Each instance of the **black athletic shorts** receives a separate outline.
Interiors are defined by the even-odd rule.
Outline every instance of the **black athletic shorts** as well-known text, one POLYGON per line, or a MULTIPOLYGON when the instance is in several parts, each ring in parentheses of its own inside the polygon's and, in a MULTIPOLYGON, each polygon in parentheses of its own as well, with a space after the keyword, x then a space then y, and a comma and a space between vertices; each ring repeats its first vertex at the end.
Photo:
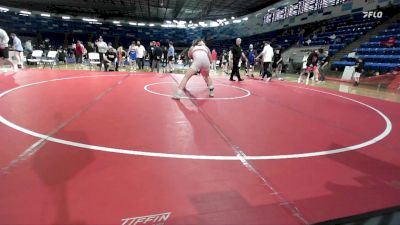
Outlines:
POLYGON ((173 56, 169 56, 168 59, 169 62, 173 61, 173 56))
POLYGON ((8 47, 1 49, 0 47, 0 58, 3 58, 8 59, 9 58, 9 54, 8 47))

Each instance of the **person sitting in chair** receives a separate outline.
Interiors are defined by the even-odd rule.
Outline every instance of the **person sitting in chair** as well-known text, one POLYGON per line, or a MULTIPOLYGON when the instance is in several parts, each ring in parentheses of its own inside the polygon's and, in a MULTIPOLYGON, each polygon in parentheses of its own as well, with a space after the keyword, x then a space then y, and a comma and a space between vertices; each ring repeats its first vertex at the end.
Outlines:
POLYGON ((105 66, 105 71, 109 71, 110 67, 114 66, 115 64, 115 71, 118 71, 118 64, 116 63, 117 57, 117 55, 112 46, 111 45, 105 54, 104 62, 105 66))

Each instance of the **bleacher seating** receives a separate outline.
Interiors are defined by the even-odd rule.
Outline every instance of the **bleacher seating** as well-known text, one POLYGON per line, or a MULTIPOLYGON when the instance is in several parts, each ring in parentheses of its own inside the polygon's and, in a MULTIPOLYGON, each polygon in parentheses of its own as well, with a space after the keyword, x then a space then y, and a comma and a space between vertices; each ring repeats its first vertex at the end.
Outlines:
POLYGON ((368 32, 372 29, 377 26, 378 20, 372 18, 364 19, 362 13, 358 13, 360 14, 349 15, 339 18, 332 20, 326 28, 325 32, 320 32, 316 34, 317 38, 313 38, 310 45, 330 45, 329 52, 330 55, 333 55, 361 36, 368 32), (330 38, 333 34, 336 36, 335 40, 331 40, 330 38), (348 22, 351 21, 351 24, 348 22))
MULTIPOLYGON (((388 40, 389 38, 394 37, 398 40, 400 40, 400 21, 398 21, 381 32, 376 36, 370 39, 368 42, 362 43, 360 48, 353 49, 356 53, 356 57, 361 58, 365 61, 365 65, 364 70, 375 71, 383 73, 393 70, 398 67, 400 67, 400 42, 398 41, 391 47, 386 46, 383 42, 388 40)), ((335 61, 332 65, 332 69, 342 70, 342 69, 353 61, 345 56, 341 61, 335 61)))

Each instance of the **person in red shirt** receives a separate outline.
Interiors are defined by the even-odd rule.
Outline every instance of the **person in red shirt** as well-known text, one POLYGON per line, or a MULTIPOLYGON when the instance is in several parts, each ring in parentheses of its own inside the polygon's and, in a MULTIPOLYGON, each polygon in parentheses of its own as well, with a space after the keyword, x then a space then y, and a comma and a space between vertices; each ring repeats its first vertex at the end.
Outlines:
POLYGON ((81 42, 82 41, 77 41, 77 43, 75 49, 76 62, 77 64, 81 64, 82 62, 82 57, 84 53, 84 47, 81 42))
POLYGON ((388 40, 384 41, 383 41, 380 43, 386 47, 394 47, 396 45, 397 41, 395 37, 390 37, 388 40))
POLYGON ((216 71, 216 65, 217 57, 217 53, 215 49, 213 49, 211 53, 212 59, 212 67, 211 69, 215 71, 216 71))

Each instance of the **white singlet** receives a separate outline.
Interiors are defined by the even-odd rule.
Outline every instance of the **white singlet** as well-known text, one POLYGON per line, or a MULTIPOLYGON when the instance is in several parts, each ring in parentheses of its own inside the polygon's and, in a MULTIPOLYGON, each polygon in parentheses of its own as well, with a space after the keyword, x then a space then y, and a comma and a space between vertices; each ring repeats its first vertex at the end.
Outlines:
POLYGON ((192 48, 192 54, 193 62, 190 68, 197 71, 204 70, 208 70, 210 67, 210 61, 208 56, 209 52, 209 49, 205 46, 196 46, 192 48))

